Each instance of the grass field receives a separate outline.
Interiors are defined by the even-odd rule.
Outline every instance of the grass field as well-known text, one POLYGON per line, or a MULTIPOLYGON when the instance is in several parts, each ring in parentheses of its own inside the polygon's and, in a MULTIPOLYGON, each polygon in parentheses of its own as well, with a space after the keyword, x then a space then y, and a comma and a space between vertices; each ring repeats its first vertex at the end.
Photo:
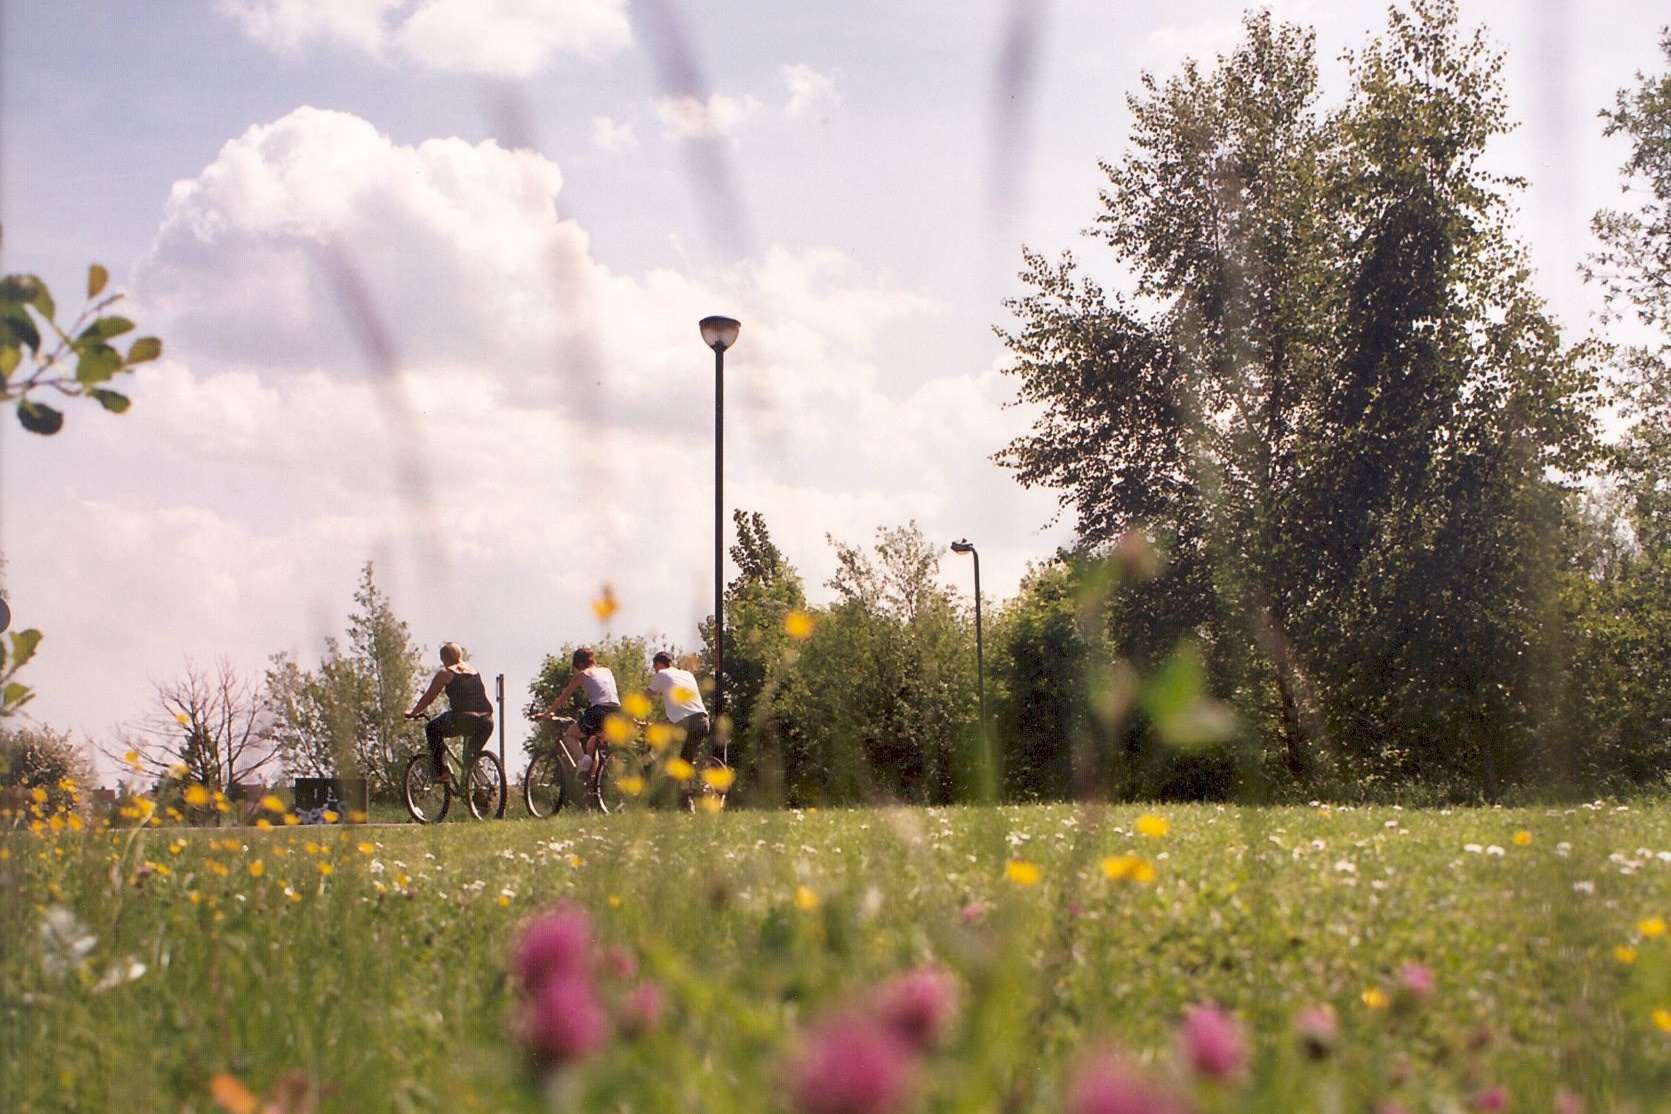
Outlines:
MULTIPOLYGON (((416 827, 21 832, 4 838, 0 1104, 10 1111, 255 1109, 245 1091, 276 1097, 274 1110, 394 1111, 843 1109, 806 1090, 809 1059, 882 979, 932 961, 952 973, 957 1007, 937 1045, 906 1063, 907 1098, 884 1093, 868 1108, 955 1111, 1096 1109, 1068 1092, 1091 1051, 1116 1047, 1161 1089, 1202 1110, 1548 1109, 1671 1110, 1671 1012, 1671 896, 1671 808, 1609 805, 1537 810, 1241 809, 1206 806, 981 808, 686 815, 658 812, 416 827), (664 1004, 575 1064, 542 1074, 533 1070, 520 1038, 521 988, 506 966, 521 923, 560 902, 588 911, 606 1004, 653 982, 664 1004), (1206 1081, 1179 1064, 1177 1025, 1190 1005, 1212 1001, 1231 1011, 1246 1034, 1245 1063, 1206 1081), (1310 1050, 1295 1034, 1297 1012, 1330 1005, 1338 1032, 1313 1011, 1310 1050)), ((865 1070, 864 1048, 825 1049, 865 1070)))

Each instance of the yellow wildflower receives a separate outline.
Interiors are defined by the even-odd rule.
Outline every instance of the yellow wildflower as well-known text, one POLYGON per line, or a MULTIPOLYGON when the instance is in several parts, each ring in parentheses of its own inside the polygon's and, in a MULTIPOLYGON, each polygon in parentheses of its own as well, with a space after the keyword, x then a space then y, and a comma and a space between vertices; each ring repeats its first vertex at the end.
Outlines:
POLYGON ((592 601, 591 607, 600 622, 607 623, 617 611, 619 606, 611 585, 605 583, 598 598, 592 601))
POLYGON ((583 859, 577 854, 571 853, 567 858, 568 865, 576 869, 580 868, 583 864, 583 859))
POLYGON ((699 694, 687 686, 677 685, 671 690, 671 694, 675 702, 688 704, 696 699, 699 694))
POLYGON ((609 894, 606 900, 610 908, 617 909, 622 906, 622 898, 617 894, 609 894))
POLYGON ((270 820, 265 817, 259 817, 255 822, 255 827, 260 830, 271 830, 273 826, 270 820))
POLYGON ((1656 1027, 1663 1032, 1671 1034, 1671 1009, 1660 1007, 1652 1010, 1651 1019, 1656 1027))
POLYGON ((341 819, 340 814, 333 810, 326 809, 322 813, 323 820, 328 824, 335 824, 341 819))
POLYGON ((621 792, 630 796, 639 796, 645 789, 645 781, 642 776, 635 774, 628 774, 615 778, 615 786, 621 792))
POLYGON ((180 725, 189 727, 191 722, 189 717, 185 713, 176 713, 174 718, 180 725))
POLYGON ((183 799, 187 805, 194 807, 201 807, 209 804, 212 798, 208 788, 195 782, 186 787, 183 793, 183 799))
POLYGON ((1618 945, 1613 950, 1613 956, 1621 965, 1633 965, 1638 957, 1637 949, 1628 945, 1618 945))
POLYGON ((650 700, 642 693, 630 692, 621 699, 622 710, 628 715, 635 719, 647 719, 651 713, 652 708, 650 700))
POLYGON ((33 801, 38 804, 43 804, 47 801, 48 797, 47 791, 42 787, 36 786, 31 789, 30 794, 33 801))
POLYGON ((124 762, 131 767, 138 768, 141 764, 141 754, 136 750, 129 749, 123 756, 124 762))
POLYGON ((610 744, 617 745, 623 745, 631 739, 633 731, 633 723, 623 715, 616 713, 611 713, 605 720, 603 727, 603 735, 610 744))
POLYGON ((666 763, 664 769, 668 777, 680 782, 687 781, 695 775, 695 769, 690 763, 679 757, 671 757, 666 763))
POLYGON ((1005 869, 1005 878, 1015 884, 1022 887, 1032 886, 1038 883, 1042 876, 1042 870, 1035 864, 1027 860, 1015 859, 1007 863, 1005 869))
POLYGON ((818 910, 820 903, 820 899, 817 893, 806 885, 798 885, 793 892, 793 901, 797 909, 808 913, 818 910))
POLYGON ((706 813, 715 814, 724 810, 725 800, 724 796, 710 795, 705 795, 697 799, 697 806, 706 813))
POLYGON ((1667 923, 1662 916, 1653 916, 1640 921, 1637 926, 1639 932, 1645 938, 1657 938, 1665 935, 1667 931, 1667 923))
POLYGON ((257 1114, 261 1106, 260 1101, 254 1093, 232 1074, 221 1072, 210 1078, 210 1095, 215 1104, 228 1114, 257 1114))
POLYGON ((274 794, 266 794, 261 798, 260 805, 262 810, 276 814, 282 814, 285 810, 285 805, 281 798, 274 794))
POLYGON ((348 814, 348 819, 350 823, 357 824, 362 824, 367 822, 369 818, 368 814, 365 810, 357 809, 351 809, 348 814))
POLYGON ((709 788, 722 793, 728 791, 735 781, 735 772, 727 767, 716 766, 705 769, 702 773, 702 780, 709 788))
POLYGON ((1157 839, 1166 836, 1170 831, 1170 822, 1164 817, 1152 814, 1146 814, 1136 819, 1135 826, 1138 833, 1144 837, 1157 839))
POLYGON ((797 641, 803 641, 809 638, 813 632, 815 625, 814 617, 804 610, 796 609, 786 613, 784 624, 784 628, 789 637, 797 641))
POLYGON ((666 747, 673 741, 675 730, 673 725, 663 722, 657 722, 649 725, 646 730, 646 739, 649 745, 658 753, 666 747))
POLYGON ((286 826, 295 826, 300 824, 300 818, 295 812, 285 814, 283 821, 286 826))
POLYGON ((254 860, 248 864, 248 872, 251 877, 257 878, 262 877, 265 871, 263 860, 254 860))
POLYGON ((334 872, 334 868, 332 864, 328 862, 321 862, 316 866, 320 875, 328 877, 334 872))
POLYGON ((1533 841, 1533 836, 1529 831, 1523 830, 1515 831, 1511 841, 1517 846, 1524 847, 1530 845, 1533 841))
POLYGON ((1372 986, 1362 991, 1361 998, 1365 1006, 1372 1010, 1380 1010, 1386 1008, 1388 1004, 1388 996, 1379 986, 1372 986))
POLYGON ((357 844, 357 849, 362 855, 371 856, 375 851, 375 844, 369 841, 363 841, 357 844))
POLYGON ((511 903, 511 898, 504 894, 500 894, 497 899, 497 903, 502 907, 508 907, 511 903))

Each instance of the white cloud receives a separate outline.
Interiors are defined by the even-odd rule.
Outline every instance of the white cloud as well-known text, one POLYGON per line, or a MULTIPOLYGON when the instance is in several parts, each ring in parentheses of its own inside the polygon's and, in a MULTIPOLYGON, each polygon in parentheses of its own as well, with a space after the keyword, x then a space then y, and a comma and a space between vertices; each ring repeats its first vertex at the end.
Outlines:
POLYGON ((671 137, 682 139, 715 138, 733 133, 739 125, 757 113, 762 106, 754 97, 747 95, 740 98, 715 92, 705 101, 690 95, 655 99, 655 111, 671 137))
POLYGON ((288 52, 315 41, 356 48, 373 56, 381 55, 385 36, 385 20, 389 12, 400 5, 403 0, 218 0, 217 8, 237 23, 248 37, 274 50, 288 52))
POLYGON ((638 140, 633 127, 630 123, 618 122, 607 116, 595 116, 592 121, 591 134, 592 141, 595 146, 607 152, 616 153, 638 146, 638 140))
POLYGON ((315 41, 356 49, 383 59, 394 53, 432 69, 507 78, 531 77, 558 54, 602 56, 629 45, 632 37, 624 0, 423 0, 414 7, 402 0, 219 0, 219 9, 234 20, 250 39, 277 51, 291 51, 315 41))
POLYGON ((507 77, 527 77, 538 71, 550 57, 561 52, 598 56, 627 46, 631 39, 625 0, 428 0, 403 23, 394 36, 408 56, 438 69, 507 77))
POLYGON ((785 64, 781 70, 789 94, 784 113, 793 118, 812 112, 827 111, 839 104, 840 98, 833 78, 804 64, 785 64))
POLYGON ((599 629, 586 603, 609 580, 624 604, 615 629, 659 632, 688 647, 710 602, 712 372, 694 323, 712 311, 733 312, 745 325, 727 363, 727 505, 760 510, 815 592, 832 570, 824 533, 866 542, 877 525, 917 517, 934 537, 979 536, 987 581, 1000 592, 1046 544, 1025 529, 1049 517, 1051 497, 1021 492, 985 459, 1025 425, 992 370, 921 372, 921 345, 945 315, 937 298, 899 287, 835 248, 775 248, 724 268, 616 274, 594 256, 584 229, 558 218, 559 167, 537 154, 446 138, 398 145, 355 116, 302 108, 230 141, 200 174, 175 186, 149 258, 136 275, 134 316, 168 339, 170 356, 131 384, 132 412, 84 421, 75 439, 6 438, 0 479, 11 520, 41 524, 13 537, 8 574, 19 619, 48 631, 32 677, 43 719, 96 731, 142 710, 151 680, 173 677, 186 654, 205 662, 223 654, 254 673, 274 650, 315 651, 323 634, 340 629, 360 561, 375 558, 394 600, 424 645, 457 637, 519 697, 542 652, 599 629), (397 420, 380 383, 369 378, 313 255, 323 242, 346 245, 398 347, 410 423, 397 420), (428 467, 432 500, 415 508, 401 471, 414 456, 428 467))

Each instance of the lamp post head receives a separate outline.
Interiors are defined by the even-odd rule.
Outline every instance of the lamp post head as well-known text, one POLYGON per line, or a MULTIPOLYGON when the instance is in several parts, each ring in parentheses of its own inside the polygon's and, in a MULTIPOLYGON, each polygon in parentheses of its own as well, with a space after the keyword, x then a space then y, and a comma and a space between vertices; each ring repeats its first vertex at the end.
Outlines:
POLYGON ((736 342, 740 329, 740 322, 732 318, 721 316, 708 316, 698 323, 704 343, 709 347, 722 353, 736 342))
POLYGON ((951 549, 955 552, 960 554, 971 553, 975 552, 975 546, 965 538, 951 543, 951 549))

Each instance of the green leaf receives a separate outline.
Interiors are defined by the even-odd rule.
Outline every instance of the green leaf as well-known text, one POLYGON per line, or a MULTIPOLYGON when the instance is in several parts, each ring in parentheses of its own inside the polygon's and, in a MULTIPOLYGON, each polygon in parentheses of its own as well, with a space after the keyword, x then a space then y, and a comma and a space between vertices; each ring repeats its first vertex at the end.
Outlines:
POLYGON ((13 682, 6 685, 0 692, 0 710, 8 714, 19 708, 30 700, 34 694, 29 687, 17 682, 13 682))
POLYGON ((90 391, 91 396, 110 412, 119 414, 127 411, 131 405, 131 400, 126 396, 120 393, 106 389, 94 388, 90 391))
POLYGON ((158 359, 162 352, 162 343, 157 337, 141 337, 133 342, 128 354, 127 363, 131 365, 158 359))
POLYGON ((19 669, 33 657, 43 636, 41 630, 30 628, 10 634, 12 665, 13 670, 19 669))
POLYGON ((90 266, 88 274, 87 287, 87 295, 89 299, 96 298, 106 286, 109 277, 108 270, 102 265, 95 263, 90 266))
POLYGON ((8 340, 0 343, 0 381, 7 380, 20 363, 21 357, 21 349, 17 343, 8 340))
POLYGON ((24 399, 18 403, 18 416, 21 423, 26 429, 37 434, 50 435, 57 433, 63 426, 63 417, 60 412, 49 406, 24 399))
POLYGON ((77 339, 84 340, 90 338, 107 339, 133 330, 136 326, 130 319, 117 315, 111 315, 98 318, 86 327, 77 339))
POLYGON ((0 283, 0 301, 32 305, 44 316, 50 319, 55 314, 55 305, 46 286, 37 276, 24 274, 6 276, 0 283))
POLYGON ((38 352, 40 344, 39 331, 22 303, 0 303, 0 325, 15 342, 27 345, 32 352, 38 352))
POLYGON ((1164 744, 1184 750, 1197 750, 1228 740, 1234 734, 1236 723, 1234 715, 1228 707, 1205 693, 1206 672, 1200 649, 1193 641, 1182 642, 1145 687, 1140 702, 1164 744))
POLYGON ((83 350, 77 364, 76 375, 77 380, 84 385, 91 385, 109 380, 122 368, 123 362, 120 353, 109 345, 98 342, 83 350))

